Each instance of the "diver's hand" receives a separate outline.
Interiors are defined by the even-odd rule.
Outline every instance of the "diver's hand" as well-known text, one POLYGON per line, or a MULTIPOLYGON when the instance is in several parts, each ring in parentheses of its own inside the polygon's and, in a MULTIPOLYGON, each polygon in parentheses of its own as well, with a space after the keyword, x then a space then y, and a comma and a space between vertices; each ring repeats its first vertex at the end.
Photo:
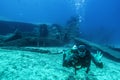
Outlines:
POLYGON ((101 60, 103 56, 104 55, 100 52, 102 51, 97 51, 97 53, 93 56, 96 58, 97 62, 101 62, 101 60))
POLYGON ((102 51, 97 51, 97 53, 96 54, 92 54, 92 60, 95 65, 100 68, 103 68, 103 62, 101 60, 103 56, 104 55, 100 52, 102 51))

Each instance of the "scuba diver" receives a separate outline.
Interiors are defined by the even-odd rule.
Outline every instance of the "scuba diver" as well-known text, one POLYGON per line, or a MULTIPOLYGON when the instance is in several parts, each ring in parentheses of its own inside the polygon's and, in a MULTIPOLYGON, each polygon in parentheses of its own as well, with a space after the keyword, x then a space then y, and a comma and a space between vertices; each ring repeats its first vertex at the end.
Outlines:
POLYGON ((86 72, 88 75, 88 73, 90 69, 91 61, 93 61, 93 62, 97 67, 102 68, 103 68, 103 62, 102 64, 101 59, 103 55, 101 54, 102 53, 97 51, 97 54, 94 54, 94 55, 87 49, 85 45, 80 45, 78 46, 74 45, 72 49, 68 51, 64 51, 63 56, 63 64, 61 64, 65 67, 73 67, 75 70, 75 74, 76 76, 76 71, 82 68, 87 68, 86 72))

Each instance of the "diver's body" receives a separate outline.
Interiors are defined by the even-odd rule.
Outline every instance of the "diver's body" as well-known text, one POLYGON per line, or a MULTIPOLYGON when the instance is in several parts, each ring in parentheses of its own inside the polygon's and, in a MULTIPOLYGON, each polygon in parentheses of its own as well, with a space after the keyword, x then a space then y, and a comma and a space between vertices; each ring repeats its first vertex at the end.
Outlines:
POLYGON ((88 73, 90 69, 91 62, 92 60, 95 64, 97 66, 101 68, 103 67, 103 66, 102 62, 98 62, 100 61, 96 59, 98 58, 95 58, 85 46, 86 45, 81 45, 77 47, 76 44, 71 50, 70 52, 71 54, 67 56, 67 54, 63 54, 63 66, 66 67, 74 67, 75 69, 75 73, 76 75, 76 70, 80 69, 81 68, 87 68, 86 73, 88 73), (82 66, 80 68, 76 68, 79 66, 82 66))

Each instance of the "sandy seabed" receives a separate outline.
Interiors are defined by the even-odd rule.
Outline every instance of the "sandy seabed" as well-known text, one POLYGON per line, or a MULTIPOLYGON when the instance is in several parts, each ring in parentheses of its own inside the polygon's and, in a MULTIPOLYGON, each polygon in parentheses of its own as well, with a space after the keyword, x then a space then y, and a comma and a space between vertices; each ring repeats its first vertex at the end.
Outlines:
POLYGON ((68 68, 62 67, 62 54, 44 54, 33 52, 26 51, 12 50, 0 49, 0 80, 120 80, 120 63, 115 62, 111 60, 107 59, 104 57, 103 56, 102 60, 104 64, 104 68, 102 69, 97 68, 92 62, 92 64, 90 68, 90 71, 88 75, 85 74, 85 69, 80 69, 82 70, 77 71, 77 75, 74 75, 74 69, 72 68, 68 68), (87 79, 86 77, 87 75, 87 79))

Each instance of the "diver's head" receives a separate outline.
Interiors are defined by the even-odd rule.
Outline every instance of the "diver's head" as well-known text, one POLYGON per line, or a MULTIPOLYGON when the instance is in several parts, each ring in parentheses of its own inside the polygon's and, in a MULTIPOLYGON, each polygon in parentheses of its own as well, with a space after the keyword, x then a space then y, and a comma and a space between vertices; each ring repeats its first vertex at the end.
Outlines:
POLYGON ((78 53, 80 57, 82 57, 86 56, 86 46, 84 45, 79 45, 78 48, 78 53))

